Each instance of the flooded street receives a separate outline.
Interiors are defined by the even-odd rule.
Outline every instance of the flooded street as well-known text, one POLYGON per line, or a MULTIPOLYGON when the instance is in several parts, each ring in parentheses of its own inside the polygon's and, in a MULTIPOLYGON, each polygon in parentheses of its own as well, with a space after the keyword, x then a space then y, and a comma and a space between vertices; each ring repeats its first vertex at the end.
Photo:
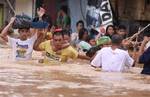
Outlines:
POLYGON ((80 64, 77 62, 65 64, 50 65, 40 64, 36 61, 38 60, 41 54, 34 52, 33 59, 32 61, 24 62, 19 62, 17 63, 12 61, 11 56, 11 50, 7 48, 0 48, 0 54, 1 52, 0 59, 0 97, 135 97, 133 96, 140 97, 150 97, 150 76, 142 75, 140 75, 141 69, 139 68, 134 68, 130 70, 132 72, 126 73, 117 73, 101 72, 90 67, 88 63, 80 63, 80 64))

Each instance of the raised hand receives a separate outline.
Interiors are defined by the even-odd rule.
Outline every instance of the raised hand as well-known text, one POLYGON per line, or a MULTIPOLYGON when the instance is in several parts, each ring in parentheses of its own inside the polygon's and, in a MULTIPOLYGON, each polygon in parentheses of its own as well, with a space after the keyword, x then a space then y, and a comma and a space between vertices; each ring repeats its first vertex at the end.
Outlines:
POLYGON ((45 9, 41 7, 37 9, 37 13, 40 18, 45 14, 45 9))
POLYGON ((9 24, 13 24, 16 18, 17 17, 12 17, 10 20, 9 24))

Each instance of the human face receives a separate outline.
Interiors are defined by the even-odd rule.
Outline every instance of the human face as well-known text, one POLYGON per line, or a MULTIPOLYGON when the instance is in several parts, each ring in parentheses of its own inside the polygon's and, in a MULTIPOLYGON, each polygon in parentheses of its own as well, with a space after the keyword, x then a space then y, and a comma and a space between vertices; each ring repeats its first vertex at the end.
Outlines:
POLYGON ((63 42, 63 38, 62 35, 54 35, 53 38, 53 45, 57 48, 61 48, 63 42))
POLYGON ((114 30, 113 27, 109 27, 106 33, 110 35, 113 35, 114 34, 114 30))
POLYGON ((127 32, 125 32, 127 31, 123 29, 119 29, 117 33, 122 36, 125 36, 127 32))
POLYGON ((84 28, 83 24, 81 23, 80 22, 77 26, 78 33, 82 28, 84 28))
POLYGON ((64 40, 63 38, 64 42, 65 43, 69 43, 70 41, 70 37, 68 35, 64 35, 64 40))
POLYGON ((95 46, 96 44, 96 43, 95 39, 92 39, 88 42, 92 45, 90 46, 95 46))
POLYGON ((27 39, 29 36, 30 31, 27 29, 19 29, 20 39, 23 40, 27 40, 27 39))
POLYGON ((86 41, 88 37, 88 32, 84 32, 83 39, 84 40, 86 41))

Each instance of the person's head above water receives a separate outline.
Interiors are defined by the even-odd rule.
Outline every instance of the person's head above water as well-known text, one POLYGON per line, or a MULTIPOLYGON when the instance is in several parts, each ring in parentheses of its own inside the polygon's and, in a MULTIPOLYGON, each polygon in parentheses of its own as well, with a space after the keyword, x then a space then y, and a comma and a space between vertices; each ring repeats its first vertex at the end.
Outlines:
POLYGON ((121 35, 121 36, 125 37, 127 33, 127 29, 124 25, 120 25, 118 26, 118 30, 117 34, 121 35))
POLYGON ((65 43, 69 43, 71 39, 71 37, 70 32, 66 30, 62 30, 63 36, 63 42, 65 43))
POLYGON ((82 28, 79 32, 79 40, 87 41, 88 37, 88 30, 84 28, 82 28))
POLYGON ((76 23, 76 27, 78 32, 82 29, 84 28, 84 22, 81 20, 80 20, 76 23))
POLYGON ((25 40, 27 40, 29 36, 30 32, 31 24, 31 18, 25 15, 16 15, 16 16, 11 18, 10 23, 12 23, 12 28, 14 29, 18 29, 19 34, 19 38, 24 41, 25 40))
POLYGON ((19 34, 19 38, 22 40, 27 40, 30 33, 30 28, 22 28, 18 29, 19 34))
POLYGON ((106 29, 106 34, 104 35, 108 36, 111 36, 115 33, 115 29, 113 25, 108 25, 106 29))
POLYGON ((112 36, 111 41, 112 45, 120 46, 122 42, 123 38, 123 37, 117 34, 116 34, 112 36))
POLYGON ((63 35, 62 30, 56 30, 52 35, 52 39, 53 45, 57 48, 61 48, 63 41, 63 35))

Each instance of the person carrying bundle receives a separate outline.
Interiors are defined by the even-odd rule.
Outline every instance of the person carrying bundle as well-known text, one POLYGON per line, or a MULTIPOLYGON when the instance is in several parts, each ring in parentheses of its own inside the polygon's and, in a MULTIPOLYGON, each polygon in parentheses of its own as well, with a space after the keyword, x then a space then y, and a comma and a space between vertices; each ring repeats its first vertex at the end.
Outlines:
POLYGON ((31 33, 30 31, 31 21, 30 22, 29 18, 18 16, 20 17, 12 17, 8 25, 3 29, 1 34, 0 35, 1 38, 7 42, 8 42, 8 43, 12 48, 13 60, 27 60, 31 59, 33 48, 33 46, 37 36, 36 35, 35 33, 31 33), (16 29, 18 29, 19 36, 18 38, 10 37, 8 34, 8 30, 12 27, 16 29))

